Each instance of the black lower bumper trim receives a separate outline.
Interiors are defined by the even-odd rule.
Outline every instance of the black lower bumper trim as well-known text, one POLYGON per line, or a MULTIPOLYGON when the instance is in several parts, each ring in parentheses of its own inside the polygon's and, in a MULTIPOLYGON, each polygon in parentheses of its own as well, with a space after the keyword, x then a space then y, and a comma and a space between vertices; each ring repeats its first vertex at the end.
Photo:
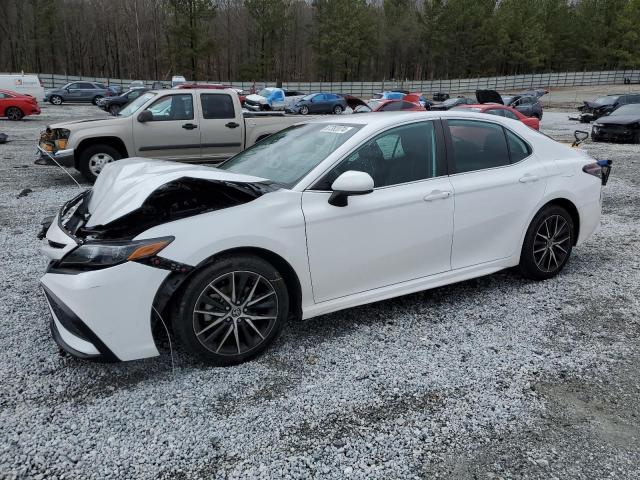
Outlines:
POLYGON ((96 355, 85 354, 74 349, 64 342, 52 318, 51 320, 52 334, 54 339, 59 346, 70 354, 79 358, 95 360, 108 363, 121 361, 99 338, 77 315, 48 289, 43 284, 42 286, 48 301, 59 322, 72 334, 92 344, 100 353, 96 355))

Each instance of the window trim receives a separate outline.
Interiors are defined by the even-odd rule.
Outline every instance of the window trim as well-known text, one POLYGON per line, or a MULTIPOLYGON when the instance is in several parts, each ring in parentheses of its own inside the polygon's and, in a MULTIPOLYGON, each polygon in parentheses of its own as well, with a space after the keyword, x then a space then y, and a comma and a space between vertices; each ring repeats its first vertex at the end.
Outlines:
MULTIPOLYGON (((331 193, 333 190, 323 190, 314 188, 317 184, 321 182, 327 174, 354 153, 365 144, 391 130, 419 123, 430 122, 434 123, 436 142, 436 156, 437 176, 390 185, 375 187, 373 191, 389 188, 393 188, 398 186, 438 179, 449 176, 449 170, 443 123, 441 118, 432 118, 415 120, 399 124, 374 132, 364 139, 329 166, 303 189, 304 192, 323 193, 331 193)), ((305 179, 300 179, 299 183, 305 179)))
POLYGON ((531 158, 534 154, 534 150, 530 142, 525 139, 520 135, 505 126, 499 122, 481 119, 483 120, 460 117, 442 119, 443 123, 442 127, 444 132, 445 142, 447 154, 447 163, 449 172, 449 176, 455 176, 469 174, 506 168, 519 164, 531 158), (509 164, 463 172, 455 172, 455 161, 453 155, 453 146, 451 134, 448 124, 449 120, 459 120, 483 123, 488 123, 502 127, 509 156, 509 164), (529 147, 530 154, 517 162, 512 162, 512 157, 506 133, 507 130, 525 143, 529 147))
POLYGON ((173 93, 171 94, 163 95, 162 97, 156 98, 156 100, 145 107, 143 111, 149 110, 154 104, 164 100, 167 98, 180 95, 183 96, 187 95, 191 96, 192 104, 192 115, 190 118, 182 119, 177 119, 155 120, 155 119, 149 121, 151 122, 157 122, 180 121, 185 121, 194 120, 195 116, 195 109, 196 103, 193 99, 193 95, 190 93, 173 93))

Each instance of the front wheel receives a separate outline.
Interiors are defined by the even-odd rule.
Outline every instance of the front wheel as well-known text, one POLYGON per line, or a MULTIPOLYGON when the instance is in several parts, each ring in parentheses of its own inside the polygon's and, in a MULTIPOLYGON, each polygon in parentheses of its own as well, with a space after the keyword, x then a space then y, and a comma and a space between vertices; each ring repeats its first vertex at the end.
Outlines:
POLYGON ((333 109, 333 113, 337 115, 342 114, 343 110, 342 106, 340 105, 335 105, 333 109))
POLYGON ((93 183, 102 170, 107 164, 120 159, 122 157, 119 151, 109 145, 98 144, 89 147, 82 151, 79 160, 79 169, 83 176, 89 181, 93 183))
POLYGON ((54 105, 61 105, 63 101, 61 96, 56 95, 54 95, 50 97, 50 103, 54 105))
POLYGON ((300 107, 299 113, 303 115, 307 115, 309 112, 309 108, 305 105, 304 105, 300 107))
POLYGON ((551 205, 542 209, 533 219, 528 229, 522 249, 519 267, 520 271, 524 277, 536 280, 542 280, 550 278, 558 274, 564 267, 570 256, 574 242, 574 226, 572 218, 564 208, 556 205, 551 205))
POLYGON ((18 108, 16 107, 10 107, 6 110, 5 114, 8 119, 13 121, 17 121, 21 120, 24 116, 23 112, 18 108))
POLYGON ((219 366, 241 363, 259 354, 273 342, 286 320, 289 310, 288 292, 283 278, 273 265, 259 257, 248 255, 235 255, 221 258, 195 275, 188 283, 174 306, 173 327, 179 341, 188 351, 206 362, 219 366))

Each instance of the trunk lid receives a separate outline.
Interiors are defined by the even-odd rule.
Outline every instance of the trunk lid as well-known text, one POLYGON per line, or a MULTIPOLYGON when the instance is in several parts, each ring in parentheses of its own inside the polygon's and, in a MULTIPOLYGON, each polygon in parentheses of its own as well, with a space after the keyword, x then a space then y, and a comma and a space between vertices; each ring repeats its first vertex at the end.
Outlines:
POLYGON ((482 104, 487 103, 495 103, 499 104, 504 105, 503 99, 497 91, 493 90, 476 90, 475 94, 477 99, 478 103, 482 104))

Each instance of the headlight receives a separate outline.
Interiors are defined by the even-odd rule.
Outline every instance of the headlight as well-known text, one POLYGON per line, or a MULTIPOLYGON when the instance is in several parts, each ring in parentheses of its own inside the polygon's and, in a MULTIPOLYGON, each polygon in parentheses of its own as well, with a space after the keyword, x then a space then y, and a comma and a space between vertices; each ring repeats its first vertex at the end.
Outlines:
POLYGON ((63 268, 86 269, 96 269, 114 266, 129 261, 136 261, 145 259, 155 255, 171 243, 175 237, 163 237, 153 239, 121 242, 117 241, 110 242, 106 241, 93 243, 85 243, 72 251, 60 261, 59 267, 63 268))
POLYGON ((66 148, 68 140, 66 139, 60 139, 55 141, 55 145, 58 150, 62 150, 66 148))

